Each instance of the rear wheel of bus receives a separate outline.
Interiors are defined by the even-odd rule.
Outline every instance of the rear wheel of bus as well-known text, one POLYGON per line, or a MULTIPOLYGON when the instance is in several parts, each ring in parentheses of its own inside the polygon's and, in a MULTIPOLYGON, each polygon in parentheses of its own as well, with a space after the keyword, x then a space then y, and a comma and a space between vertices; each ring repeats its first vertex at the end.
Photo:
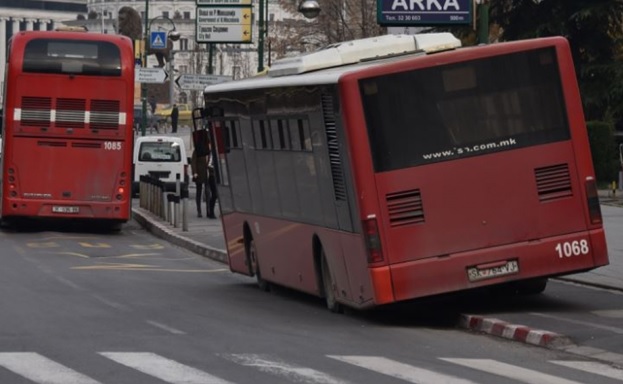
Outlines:
POLYGON ((323 295, 325 299, 326 305, 329 310, 334 313, 343 313, 344 309, 342 304, 338 303, 336 299, 336 288, 332 280, 329 266, 327 262, 326 255, 323 249, 321 247, 321 272, 323 295))
POLYGON ((254 238, 250 237, 245 240, 246 248, 246 252, 247 262, 250 267, 250 271, 256 278, 257 284, 259 288, 263 291, 270 291, 270 286, 268 282, 262 278, 259 266, 257 250, 256 248, 254 238))

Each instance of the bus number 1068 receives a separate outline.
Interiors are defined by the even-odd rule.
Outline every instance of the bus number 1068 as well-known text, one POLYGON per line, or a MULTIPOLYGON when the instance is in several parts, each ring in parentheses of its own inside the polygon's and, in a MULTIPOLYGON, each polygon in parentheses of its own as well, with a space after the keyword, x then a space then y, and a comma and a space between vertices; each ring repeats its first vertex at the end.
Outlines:
POLYGON ((559 258, 577 256, 581 255, 585 255, 589 253, 589 246, 587 240, 576 241, 559 243, 555 246, 555 249, 558 254, 559 258))

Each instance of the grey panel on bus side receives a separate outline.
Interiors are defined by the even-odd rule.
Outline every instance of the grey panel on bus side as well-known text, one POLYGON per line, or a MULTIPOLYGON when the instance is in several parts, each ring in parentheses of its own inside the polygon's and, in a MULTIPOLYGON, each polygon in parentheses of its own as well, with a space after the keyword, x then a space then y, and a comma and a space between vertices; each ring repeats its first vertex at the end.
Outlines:
POLYGON ((242 145, 227 151, 227 162, 230 178, 230 188, 219 186, 224 191, 231 192, 232 200, 231 204, 226 198, 220 203, 224 213, 234 210, 268 216, 286 218, 353 232, 353 219, 350 207, 353 203, 353 195, 349 188, 351 172, 336 168, 336 164, 343 167, 348 165, 345 155, 342 130, 334 87, 316 88, 307 88, 272 90, 268 98, 260 93, 243 96, 238 94, 239 99, 230 95, 218 105, 224 107, 226 119, 234 117, 239 121, 242 145), (270 139, 270 143, 260 143, 257 133, 261 123, 268 131, 280 122, 288 121, 287 126, 296 129, 303 124, 308 130, 311 143, 302 144, 299 139, 295 144, 309 149, 281 148, 278 139, 270 139), (332 142, 340 141, 338 152, 333 151, 333 156, 339 156, 345 160, 332 164, 327 147, 326 119, 332 120, 332 142), (336 200, 335 176, 339 179, 341 199, 336 200), (348 190, 348 198, 344 198, 344 190, 348 190), (323 108, 322 98, 324 94, 325 103, 323 108))

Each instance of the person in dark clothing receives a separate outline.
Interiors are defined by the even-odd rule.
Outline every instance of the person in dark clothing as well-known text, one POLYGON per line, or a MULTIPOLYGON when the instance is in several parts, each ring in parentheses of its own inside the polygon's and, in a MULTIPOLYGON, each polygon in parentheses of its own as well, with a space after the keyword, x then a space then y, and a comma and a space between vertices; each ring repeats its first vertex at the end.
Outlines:
MULTIPOLYGON (((202 208, 201 210, 203 194, 205 193, 206 197, 206 216, 211 219, 215 219, 215 205, 217 198, 216 183, 215 179, 213 159, 211 149, 208 156, 202 156, 198 155, 198 151, 196 147, 191 156, 191 163, 192 179, 195 183, 196 187, 196 196, 197 216, 202 218, 202 208)), ((209 140, 208 142, 208 148, 210 148, 209 140)))
POLYGON ((176 104, 174 104, 172 109, 170 117, 171 117, 172 133, 176 133, 177 131, 178 124, 179 110, 176 104))

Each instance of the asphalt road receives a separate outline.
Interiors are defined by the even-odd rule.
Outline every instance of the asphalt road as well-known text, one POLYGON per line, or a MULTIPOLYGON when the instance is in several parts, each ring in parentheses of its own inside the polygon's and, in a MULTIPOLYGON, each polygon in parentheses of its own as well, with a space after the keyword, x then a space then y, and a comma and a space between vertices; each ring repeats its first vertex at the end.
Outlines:
MULTIPOLYGON (((133 222, 118 234, 108 234, 44 229, 30 232, 3 231, 0 235, 3 263, 0 274, 0 383, 92 384, 195 383, 506 383, 619 383, 623 381, 623 371, 577 355, 502 340, 456 329, 456 318, 464 308, 488 310, 501 304, 482 297, 466 297, 423 301, 342 316, 327 312, 321 300, 284 289, 276 289, 269 293, 260 291, 251 279, 232 274, 220 263, 202 257, 153 237, 133 222)), ((559 287, 555 284, 550 295, 536 301, 509 301, 508 307, 518 306, 517 314, 539 305, 568 307, 570 313, 587 310, 555 295, 559 287)), ((572 294, 598 308, 612 300, 609 292, 589 290, 579 287, 572 294)), ((569 289, 561 285, 559 295, 566 295, 569 289)))

